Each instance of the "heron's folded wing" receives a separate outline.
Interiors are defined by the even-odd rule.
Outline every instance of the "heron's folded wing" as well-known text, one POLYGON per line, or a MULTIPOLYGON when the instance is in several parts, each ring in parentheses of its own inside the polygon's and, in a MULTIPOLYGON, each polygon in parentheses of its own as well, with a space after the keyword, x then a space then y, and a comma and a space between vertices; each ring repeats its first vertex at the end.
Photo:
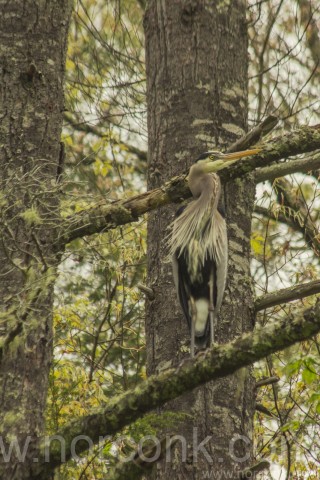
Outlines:
POLYGON ((185 268, 185 264, 184 260, 182 256, 178 257, 175 253, 172 259, 173 275, 177 293, 179 301, 185 317, 187 321, 190 329, 191 327, 191 317, 189 309, 189 305, 190 293, 189 285, 185 281, 187 277, 184 272, 185 268))

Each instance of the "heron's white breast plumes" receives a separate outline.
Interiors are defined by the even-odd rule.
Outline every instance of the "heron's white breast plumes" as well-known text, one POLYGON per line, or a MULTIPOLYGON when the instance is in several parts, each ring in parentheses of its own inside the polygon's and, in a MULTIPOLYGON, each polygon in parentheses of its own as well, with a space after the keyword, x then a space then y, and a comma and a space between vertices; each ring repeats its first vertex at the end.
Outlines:
POLYGON ((226 224, 224 219, 214 206, 212 200, 202 202, 198 199, 189 204, 181 214, 173 222, 170 227, 169 245, 170 251, 170 256, 185 253, 190 275, 195 278, 199 270, 199 264, 204 265, 207 256, 214 258, 218 264, 223 253, 227 236, 226 229, 226 224))

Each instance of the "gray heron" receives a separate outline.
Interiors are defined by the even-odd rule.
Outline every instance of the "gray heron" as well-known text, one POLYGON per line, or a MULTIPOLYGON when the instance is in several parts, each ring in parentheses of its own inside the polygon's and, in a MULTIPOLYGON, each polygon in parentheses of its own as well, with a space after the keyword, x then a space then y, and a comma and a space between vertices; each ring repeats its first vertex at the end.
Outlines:
POLYGON ((170 254, 172 258, 174 280, 180 304, 191 331, 191 356, 194 356, 194 348, 202 349, 207 347, 209 339, 211 345, 214 341, 214 329, 218 313, 221 306, 225 288, 227 273, 228 249, 227 229, 223 211, 219 207, 219 201, 221 193, 221 182, 217 172, 226 161, 232 163, 241 158, 259 153, 260 149, 253 149, 244 151, 226 154, 216 151, 209 151, 201 155, 190 169, 188 179, 188 184, 194 200, 179 209, 170 228, 170 254))

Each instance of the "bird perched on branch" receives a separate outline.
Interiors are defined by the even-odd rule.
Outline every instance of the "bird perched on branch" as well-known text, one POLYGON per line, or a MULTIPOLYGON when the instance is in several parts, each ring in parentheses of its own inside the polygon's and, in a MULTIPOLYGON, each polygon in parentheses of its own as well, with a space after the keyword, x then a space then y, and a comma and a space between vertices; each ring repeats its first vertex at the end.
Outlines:
POLYGON ((221 185, 219 177, 215 172, 219 170, 224 162, 232 163, 240 158, 258 153, 260 149, 253 149, 240 152, 226 154, 216 151, 207 152, 201 155, 190 169, 188 180, 188 184, 194 199, 186 206, 179 209, 175 219, 171 226, 170 239, 170 253, 172 257, 174 280, 181 306, 191 331, 191 356, 194 356, 194 348, 205 348, 214 341, 214 329, 217 317, 222 301, 225 288, 227 273, 228 246, 226 222, 223 213, 218 207, 221 191, 221 185))

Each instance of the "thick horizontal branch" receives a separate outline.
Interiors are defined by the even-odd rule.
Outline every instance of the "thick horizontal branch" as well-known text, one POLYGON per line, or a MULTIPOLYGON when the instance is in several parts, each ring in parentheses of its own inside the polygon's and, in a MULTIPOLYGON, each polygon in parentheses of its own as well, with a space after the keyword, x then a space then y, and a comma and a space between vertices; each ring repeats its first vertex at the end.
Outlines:
POLYGON ((320 168, 320 154, 316 154, 308 157, 307 158, 295 160, 270 166, 259 169, 255 172, 255 178, 256 184, 267 180, 271 181, 277 178, 297 172, 307 172, 316 169, 320 168))
MULTIPOLYGON (((187 181, 187 173, 174 178, 167 182, 161 187, 129 199, 115 202, 111 204, 103 204, 66 218, 59 233, 59 242, 65 244, 77 238, 97 233, 125 224, 136 221, 138 217, 149 211, 173 202, 178 202, 191 196, 187 181)), ((312 151, 320 148, 320 127, 304 127, 271 140, 261 145, 262 153, 240 161, 232 165, 227 165, 219 171, 220 178, 224 182, 240 177, 260 167, 268 165, 287 157, 312 151)))
MULTIPOLYGON (((271 322, 262 328, 258 326, 253 333, 246 334, 225 345, 215 346, 193 359, 187 359, 176 369, 171 368, 151 377, 133 389, 111 400, 106 407, 70 423, 56 433, 65 443, 66 459, 70 459, 75 438, 77 440, 77 454, 88 449, 88 437, 93 444, 99 442, 99 437, 109 435, 111 436, 148 412, 185 393, 209 381, 232 374, 237 370, 295 343, 309 338, 320 331, 320 302, 313 307, 296 316, 288 316, 285 321, 271 322)), ((53 443, 46 447, 50 453, 48 463, 35 467, 35 472, 39 473, 39 469, 43 468, 53 469, 61 463, 59 444, 53 443)), ((37 478, 36 473, 33 478, 37 478)))
MULTIPOLYGON (((302 127, 298 129, 276 137, 265 142, 258 146, 262 148, 262 152, 258 155, 240 161, 219 173, 219 175, 224 182, 234 178, 240 177, 247 173, 251 172, 256 169, 270 164, 282 160, 282 159, 320 149, 320 125, 312 127, 302 127)), ((289 162, 295 162, 295 160, 290 159, 289 162)))
POLYGON ((186 175, 181 175, 170 180, 161 187, 131 198, 127 200, 117 201, 111 204, 101 204, 87 210, 80 212, 69 217, 64 220, 61 231, 59 233, 59 241, 65 244, 75 239, 114 228, 118 226, 134 222, 138 220, 140 216, 150 211, 167 204, 172 203, 176 203, 191 196, 186 180, 186 175))
POLYGON ((255 310, 259 311, 278 305, 282 304, 309 296, 320 293, 320 280, 316 280, 305 284, 301 284, 297 286, 286 288, 273 293, 267 294, 257 298, 255 302, 255 310))

